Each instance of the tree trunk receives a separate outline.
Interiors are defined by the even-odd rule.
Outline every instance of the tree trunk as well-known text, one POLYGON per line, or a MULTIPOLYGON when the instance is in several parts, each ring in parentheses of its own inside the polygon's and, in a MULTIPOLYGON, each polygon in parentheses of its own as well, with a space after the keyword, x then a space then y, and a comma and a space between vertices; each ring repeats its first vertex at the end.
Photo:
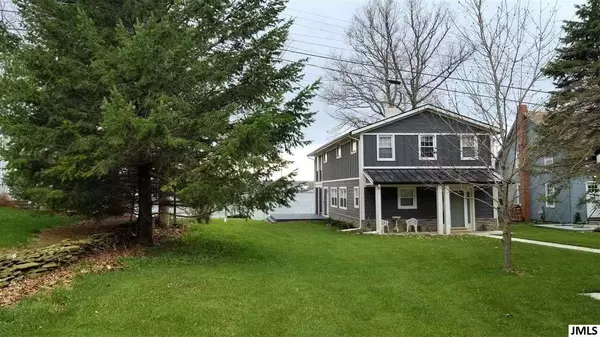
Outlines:
POLYGON ((153 243, 153 232, 152 209, 152 193, 151 178, 150 174, 151 166, 146 164, 138 166, 138 193, 139 197, 138 208, 138 226, 137 239, 139 244, 151 246, 153 243))
POLYGON ((173 196, 173 225, 177 225, 177 198, 176 191, 174 191, 173 196))
POLYGON ((511 225, 507 207, 502 205, 501 212, 502 212, 501 216, 503 232, 502 245, 503 243, 504 261, 503 268, 505 272, 509 273, 513 271, 512 262, 512 225, 511 225))
POLYGON ((169 204, 169 199, 167 194, 161 190, 159 190, 159 207, 158 224, 161 228, 166 229, 168 229, 170 225, 169 204))

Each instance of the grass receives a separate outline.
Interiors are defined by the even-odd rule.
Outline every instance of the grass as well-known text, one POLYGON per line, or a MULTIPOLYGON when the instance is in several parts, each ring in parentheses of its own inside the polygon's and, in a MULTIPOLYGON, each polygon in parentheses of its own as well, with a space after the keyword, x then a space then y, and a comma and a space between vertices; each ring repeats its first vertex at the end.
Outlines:
POLYGON ((56 215, 51 215, 24 210, 4 207, 0 207, 0 249, 7 248, 13 248, 25 244, 31 240, 36 233, 45 228, 67 225, 79 221, 79 218, 56 215))
POLYGON ((600 291, 600 259, 594 254, 514 243, 514 259, 521 273, 508 275, 501 272, 501 241, 471 236, 447 237, 386 237, 346 234, 331 230, 320 224, 301 223, 273 225, 260 222, 230 220, 227 224, 195 225, 183 240, 155 248, 150 256, 128 259, 126 269, 115 272, 77 277, 71 289, 60 289, 28 299, 11 308, 0 309, 0 336, 329 336, 566 336, 568 324, 599 324, 600 302, 577 294, 584 291, 600 291))
POLYGON ((593 248, 600 248, 600 233, 590 232, 579 232, 556 229, 535 227, 530 224, 513 224, 512 228, 513 236, 519 238, 571 245, 593 248))

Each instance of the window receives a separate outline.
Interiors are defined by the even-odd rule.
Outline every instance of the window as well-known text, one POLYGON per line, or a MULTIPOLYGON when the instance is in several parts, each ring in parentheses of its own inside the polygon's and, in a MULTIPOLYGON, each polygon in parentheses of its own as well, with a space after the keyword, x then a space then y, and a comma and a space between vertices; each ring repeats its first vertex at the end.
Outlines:
POLYGON ((331 207, 337 207, 338 205, 338 189, 336 188, 332 188, 330 189, 331 197, 331 207))
POLYGON ((398 187, 398 209, 417 209, 416 187, 398 187))
POLYGON ((478 160, 478 139, 476 135, 462 135, 460 138, 461 156, 461 160, 478 160))
POLYGON ((545 200, 546 198, 545 204, 546 208, 555 208, 555 196, 556 192, 555 187, 550 184, 546 183, 548 184, 545 184, 545 200))
POLYGON ((327 163, 328 156, 327 153, 328 152, 324 153, 323 159, 323 163, 327 163))
POLYGON ((341 146, 338 146, 336 149, 336 158, 341 158, 342 154, 342 150, 341 146))
POLYGON ((519 205, 521 204, 520 199, 520 184, 515 184, 515 195, 513 201, 513 202, 515 205, 519 205))
POLYGON ((543 160, 543 165, 545 166, 552 165, 554 162, 553 157, 544 157, 543 160))
POLYGON ((351 143, 351 153, 356 153, 357 151, 358 146, 358 142, 355 140, 354 139, 351 143))
POLYGON ((518 170, 520 167, 520 154, 519 150, 516 150, 515 155, 514 166, 515 170, 518 170))
POLYGON ((354 204, 354 208, 359 208, 360 199, 359 188, 360 187, 354 187, 353 190, 353 196, 354 204))
POLYGON ((395 152, 394 135, 377 135, 377 150, 378 148, 377 157, 377 161, 391 161, 395 160, 395 152))
POLYGON ((345 187, 340 187, 339 190, 339 208, 343 209, 347 209, 347 188, 345 187))
POLYGON ((419 135, 419 160, 437 160, 436 141, 436 135, 419 135))

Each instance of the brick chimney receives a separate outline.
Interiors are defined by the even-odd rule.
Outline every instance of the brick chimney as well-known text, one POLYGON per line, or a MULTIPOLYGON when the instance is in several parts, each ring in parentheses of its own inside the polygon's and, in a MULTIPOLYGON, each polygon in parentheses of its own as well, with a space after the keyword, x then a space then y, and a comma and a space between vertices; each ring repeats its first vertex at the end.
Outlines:
POLYGON ((519 154, 519 167, 520 197, 522 213, 524 221, 529 221, 531 213, 530 206, 530 167, 529 162, 527 159, 527 148, 528 144, 527 135, 527 115, 528 111, 526 105, 520 104, 518 108, 516 124, 517 146, 519 154))

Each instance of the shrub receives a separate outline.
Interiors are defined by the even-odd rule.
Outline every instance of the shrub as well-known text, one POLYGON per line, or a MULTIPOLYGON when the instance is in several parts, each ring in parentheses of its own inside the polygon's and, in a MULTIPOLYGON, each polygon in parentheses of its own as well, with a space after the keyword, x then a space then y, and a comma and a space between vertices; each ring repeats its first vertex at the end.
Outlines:
POLYGON ((594 229, 594 232, 599 233, 600 233, 600 227, 598 227, 594 229))
POLYGON ((332 219, 333 218, 329 218, 325 221, 327 226, 336 228, 341 230, 346 229, 350 229, 355 227, 350 223, 338 220, 332 219))

